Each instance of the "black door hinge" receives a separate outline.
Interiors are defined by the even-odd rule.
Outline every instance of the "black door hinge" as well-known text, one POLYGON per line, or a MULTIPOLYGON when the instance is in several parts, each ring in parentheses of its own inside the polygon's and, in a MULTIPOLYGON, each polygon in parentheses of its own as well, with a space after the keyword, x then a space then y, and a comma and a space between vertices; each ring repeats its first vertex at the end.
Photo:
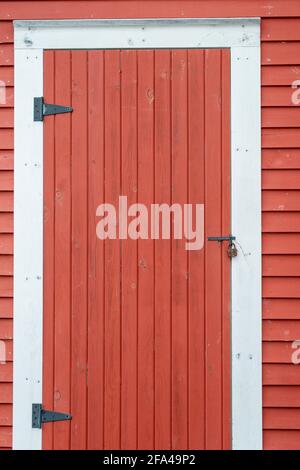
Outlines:
POLYGON ((52 104, 48 104, 44 102, 44 98, 42 97, 34 97, 34 121, 43 121, 44 116, 51 115, 66 113, 72 112, 74 108, 70 107, 52 104))
POLYGON ((72 419, 72 416, 69 414, 58 412, 45 410, 42 408, 42 404, 32 404, 32 428, 41 428, 43 423, 59 421, 70 420, 72 419))

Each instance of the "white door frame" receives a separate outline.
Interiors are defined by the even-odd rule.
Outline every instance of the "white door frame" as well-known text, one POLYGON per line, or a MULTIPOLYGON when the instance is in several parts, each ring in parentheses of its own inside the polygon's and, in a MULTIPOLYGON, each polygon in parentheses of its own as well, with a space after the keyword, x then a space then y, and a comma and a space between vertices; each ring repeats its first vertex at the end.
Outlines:
POLYGON ((261 347, 261 164, 260 81, 260 20, 256 18, 180 19, 21 21, 15 21, 15 165, 14 262, 14 350, 13 445, 14 449, 41 449, 41 430, 31 428, 31 403, 42 403, 43 283, 43 122, 33 122, 33 97, 43 95, 43 49, 178 48, 231 48, 231 210, 232 232, 237 238, 239 256, 232 260, 232 346, 232 449, 262 449, 262 370, 261 347))

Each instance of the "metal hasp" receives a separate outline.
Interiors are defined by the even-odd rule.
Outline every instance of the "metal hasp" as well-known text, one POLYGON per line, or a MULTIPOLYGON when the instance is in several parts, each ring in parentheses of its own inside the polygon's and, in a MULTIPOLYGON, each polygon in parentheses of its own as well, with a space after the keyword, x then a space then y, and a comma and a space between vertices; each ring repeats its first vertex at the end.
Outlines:
POLYGON ((72 416, 69 414, 52 411, 45 410, 42 408, 42 404, 32 404, 32 428, 37 428, 41 429, 43 423, 59 421, 71 420, 72 416))
POLYGON ((43 121, 44 116, 51 115, 59 114, 68 113, 73 111, 73 108, 59 105, 45 103, 43 97, 34 97, 34 121, 43 121))
POLYGON ((227 236, 216 236, 208 237, 208 241, 216 241, 220 242, 225 241, 231 241, 231 242, 236 239, 236 237, 231 235, 227 236))

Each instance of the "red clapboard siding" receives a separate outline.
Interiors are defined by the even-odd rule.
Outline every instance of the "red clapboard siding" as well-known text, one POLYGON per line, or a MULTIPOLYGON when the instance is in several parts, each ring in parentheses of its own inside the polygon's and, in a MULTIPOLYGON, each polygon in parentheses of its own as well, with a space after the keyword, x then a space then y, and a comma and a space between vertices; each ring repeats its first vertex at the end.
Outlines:
POLYGON ((277 189, 275 190, 281 189, 285 190, 286 189, 300 189, 300 170, 263 170, 262 175, 262 188, 265 189, 277 189))
POLYGON ((292 101, 293 93, 297 92, 297 98, 300 93, 298 89, 295 91, 292 87, 292 81, 289 86, 263 86, 261 95, 262 99, 262 107, 292 107, 299 106, 292 101))
MULTIPOLYGON (((6 338, 0 340, 3 341, 3 342, 5 346, 5 361, 10 362, 13 360, 13 342, 12 338, 10 339, 4 339, 6 338)), ((12 320, 11 321, 12 323, 12 320)))
POLYGON ((300 41, 300 18, 293 18, 285 19, 281 18, 275 19, 263 19, 261 26, 261 37, 262 41, 300 41))
POLYGON ((300 65, 288 65, 290 66, 284 65, 286 66, 277 66, 273 67, 267 66, 262 66, 262 70, 261 81, 262 86, 274 86, 278 85, 281 86, 286 85, 290 87, 292 83, 296 80, 300 80, 300 65))
MULTIPOLYGON (((155 0, 149 1, 143 2, 139 8, 139 1, 122 1, 118 3, 117 15, 122 18, 167 17, 230 17, 249 16, 273 18, 274 17, 296 17, 300 16, 300 8, 298 0, 272 0, 272 2, 267 3, 261 0, 245 0, 238 2, 235 0, 209 0, 198 2, 192 0, 180 1, 176 0, 171 2, 167 1, 161 2, 155 0)), ((92 0, 84 1, 42 1, 38 8, 32 9, 32 1, 25 1, 19 2, 11 1, 5 2, 6 7, 3 11, 2 15, 3 19, 10 20, 11 18, 28 19, 28 11, 30 11, 30 19, 41 19, 41 17, 49 19, 66 18, 111 18, 116 16, 115 0, 105 1, 96 1, 92 0)))
POLYGON ((14 123, 14 118, 13 109, 11 108, 0 108, 0 127, 3 128, 12 128, 14 123))
POLYGON ((10 108, 14 106, 14 88, 10 86, 5 88, 5 92, 3 98, 3 102, 1 99, 0 108, 10 108))
POLYGON ((12 233, 13 231, 13 214, 11 213, 0 212, 0 234, 3 233, 12 233))
POLYGON ((300 319, 300 298, 293 299, 291 298, 282 299, 263 299, 262 307, 263 309, 263 318, 268 319, 300 319))
POLYGON ((0 403, 12 403, 12 384, 8 383, 0 383, 0 403))
MULTIPOLYGON (((0 339, 4 340, 7 339, 12 339, 13 329, 13 324, 12 319, 4 319, 0 318, 0 339)), ((1 276, 0 278, 1 280, 1 276)))
POLYGON ((0 298, 0 317, 3 318, 12 318, 13 314, 13 299, 9 298, 0 298))
POLYGON ((288 256, 282 255, 263 255, 263 276, 300 276, 300 255, 286 255, 288 256))
POLYGON ((262 169, 300 169, 300 149, 292 149, 289 148, 285 149, 262 149, 262 169))
POLYGON ((268 42, 262 43, 261 52, 262 65, 282 65, 287 64, 289 65, 300 64, 300 42, 268 42))
POLYGON ((0 149, 13 149, 13 130, 11 129, 0 129, 0 149))
POLYGON ((13 65, 14 60, 13 45, 14 44, 2 44, 0 50, 0 65, 6 65, 4 66, 13 65))
POLYGON ((1 81, 4 82, 7 87, 12 87, 14 84, 14 70, 13 66, 0 66, 0 73, 1 81))
MULTIPOLYGON (((12 275, 13 273, 13 256, 11 255, 0 255, 0 275, 12 275)), ((0 222, 1 224, 1 219, 0 222)), ((0 315, 1 317, 1 313, 0 315)))
POLYGON ((12 297, 13 293, 13 280, 11 276, 0 276, 0 296, 7 297, 12 297))
POLYGON ((0 362, 0 382, 12 382, 13 376, 13 367, 11 362, 6 362, 8 363, 2 364, 0 362))
POLYGON ((281 190, 264 190, 262 196, 262 205, 263 211, 300 211, 300 191, 294 190, 283 191, 281 190))
POLYGON ((293 341, 300 338, 300 320, 263 320, 263 341, 293 341))
POLYGON ((263 364, 263 385, 300 385, 300 369, 299 365, 289 364, 263 364))
POLYGON ((4 427, 4 426, 0 428, 0 448, 11 448, 12 444, 12 428, 7 426, 8 427, 4 427))
POLYGON ((11 426, 12 424, 12 405, 10 404, 0 404, 0 426, 11 426))
POLYGON ((300 212, 264 212, 262 216, 262 229, 263 233, 274 232, 281 233, 285 233, 300 232, 300 212))
POLYGON ((0 170, 13 170, 13 151, 11 150, 0 150, 0 170))
POLYGON ((290 365, 293 352, 296 350, 292 348, 293 342, 282 341, 277 342, 273 340, 263 342, 263 363, 286 363, 290 365))
POLYGON ((300 233, 283 233, 278 234, 264 233, 262 239, 263 243, 262 244, 262 248, 263 254, 271 254, 269 255, 276 254, 300 254, 300 233))
POLYGON ((0 186, 1 190, 8 191, 14 190, 13 189, 14 176, 13 171, 4 171, 0 170, 0 186))
MULTIPOLYGON (((263 168, 271 170, 283 170, 300 169, 300 149, 299 140, 292 128, 299 128, 299 110, 291 101, 292 92, 291 83, 300 79, 300 56, 299 52, 300 30, 300 0, 281 1, 273 0, 270 4, 257 0, 240 2, 230 1, 219 1, 211 0, 207 2, 184 2, 180 1, 166 2, 118 2, 118 17, 155 17, 159 14, 171 17, 190 16, 263 16, 262 25, 262 62, 262 99, 262 126, 271 130, 263 136, 262 162, 263 168)), ((278 191, 264 191, 264 210, 271 210, 263 214, 263 232, 268 233, 264 238, 263 251, 274 255, 264 257, 264 274, 270 276, 296 276, 300 249, 300 209, 296 190, 284 195, 284 189, 297 189, 297 176, 290 173, 269 171, 263 174, 264 189, 273 189, 278 191), (289 254, 281 256, 280 252, 289 254)), ((280 385, 264 385, 263 402, 265 407, 277 408, 264 415, 264 431, 264 448, 269 449, 300 449, 300 431, 295 430, 295 420, 299 425, 300 387, 296 385, 287 386, 283 383, 298 383, 296 377, 300 375, 298 366, 278 364, 289 369, 264 369, 264 380, 272 381, 280 385), (282 415, 282 408, 293 407, 297 410, 294 418, 289 411, 282 415), (285 425, 289 430, 281 429, 285 425)), ((115 13, 115 3, 111 2, 79 1, 74 2, 68 1, 36 3, 34 10, 31 2, 2 2, 4 18, 27 18, 30 10, 30 18, 72 18, 113 17, 115 13)), ((12 47, 13 29, 11 20, 0 24, 0 43, 5 43, 0 54, 0 78, 8 85, 6 105, 0 105, 0 129, 12 127, 13 86, 13 66, 13 51, 12 47)), ((282 326, 278 321, 278 328, 283 330, 287 320, 300 319, 300 294, 296 298, 263 298, 263 315, 265 319, 283 319, 282 326)), ((0 233, 13 233, 13 193, 4 191, 0 183, 0 212, 0 226, 0 233)), ((270 340, 263 346, 264 360, 285 360, 289 344, 270 340)), ((12 383, 1 382, 1 377, 7 379, 12 369, 0 370, 0 403, 12 402, 12 383)), ((0 138, 0 169, 13 170, 13 156, 12 147, 2 148, 2 132, 0 138)), ((12 431, 10 426, 0 426, 0 448, 7 449, 12 445, 12 431)), ((0 317, 11 318, 13 307, 12 298, 0 297, 0 317)), ((2 245, 12 253, 12 240, 0 240, 0 253, 2 245)), ((12 256, 0 257, 0 265, 8 263, 12 256)), ((11 145, 13 139, 6 137, 5 141, 11 145)))
POLYGON ((294 408, 300 408, 300 386, 265 386, 263 390, 263 401, 264 407, 272 407, 285 408, 289 407, 294 408))
POLYGON ((0 234, 0 254, 13 254, 13 236, 10 234, 0 234))
MULTIPOLYGON (((275 128, 280 127, 278 128, 300 127, 300 105, 299 107, 275 108, 277 107, 263 108, 262 111, 262 128, 275 128)), ((1 119, 1 113, 0 116, 1 119)))
POLYGON ((299 298, 300 282, 300 278, 276 277, 265 277, 263 280, 263 297, 274 298, 288 298, 290 297, 295 298, 299 298))
POLYGON ((3 212, 12 212, 13 210, 13 192, 4 191, 0 191, 0 211, 3 212))
POLYGON ((12 43, 14 38, 13 25, 12 21, 1 21, 0 32, 0 43, 12 43))
POLYGON ((300 450, 300 431, 286 430, 265 430, 264 433, 263 445, 265 450, 300 450))
POLYGON ((274 129, 262 129, 262 148, 300 148, 300 128, 292 128, 284 129, 280 128, 274 129))
POLYGON ((287 429, 287 430, 291 429, 300 430, 300 409, 274 409, 268 408, 264 409, 263 418, 263 423, 264 429, 287 429))

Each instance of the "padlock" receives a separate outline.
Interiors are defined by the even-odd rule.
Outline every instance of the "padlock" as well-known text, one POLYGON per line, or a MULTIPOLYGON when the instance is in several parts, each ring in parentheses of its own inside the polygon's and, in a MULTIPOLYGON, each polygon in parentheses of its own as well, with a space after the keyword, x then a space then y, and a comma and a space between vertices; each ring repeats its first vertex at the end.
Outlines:
POLYGON ((232 241, 231 243, 229 243, 227 251, 228 257, 231 258, 236 257, 238 253, 236 246, 232 241))

